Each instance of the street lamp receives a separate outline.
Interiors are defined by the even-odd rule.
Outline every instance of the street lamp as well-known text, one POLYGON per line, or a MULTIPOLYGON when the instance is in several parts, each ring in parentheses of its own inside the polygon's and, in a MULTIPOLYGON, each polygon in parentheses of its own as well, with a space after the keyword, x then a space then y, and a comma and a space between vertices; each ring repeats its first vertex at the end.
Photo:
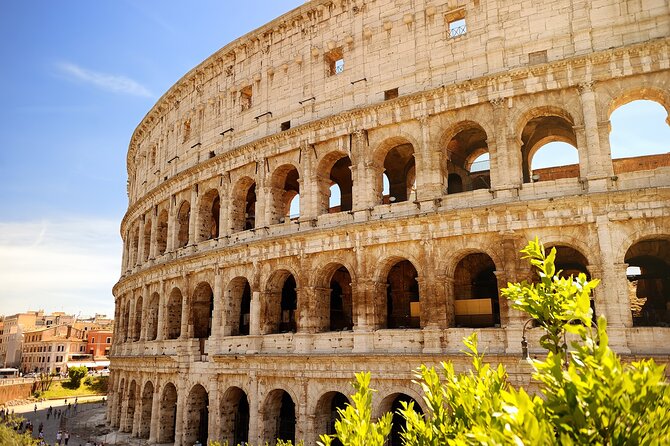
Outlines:
POLYGON ((528 348, 528 343, 526 337, 526 330, 528 326, 529 323, 534 321, 534 319, 530 317, 525 323, 522 330, 522 337, 521 341, 522 353, 522 359, 525 360, 530 360, 528 348))

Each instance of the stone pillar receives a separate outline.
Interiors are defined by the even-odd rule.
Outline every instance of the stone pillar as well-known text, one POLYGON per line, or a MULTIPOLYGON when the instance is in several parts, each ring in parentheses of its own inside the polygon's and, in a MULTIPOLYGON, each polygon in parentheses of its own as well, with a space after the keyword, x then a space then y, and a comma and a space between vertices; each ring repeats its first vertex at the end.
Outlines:
POLYGON ((261 397, 259 389, 259 383, 257 378, 256 371, 250 371, 247 382, 249 383, 249 395, 248 393, 249 411, 250 414, 256 414, 256 416, 250 416, 249 421, 249 426, 248 439, 251 444, 262 444, 262 428, 261 421, 263 417, 260 406, 260 399, 261 397))
POLYGON ((146 214, 141 216, 140 220, 139 229, 138 247, 137 252, 137 256, 135 264, 138 265, 142 265, 145 254, 145 245, 144 247, 145 232, 146 214))
POLYGON ((177 389, 177 409, 175 419, 175 441, 174 446, 192 446, 190 445, 184 445, 183 440, 184 428, 187 424, 187 420, 184 420, 185 416, 188 416, 188 412, 184 410, 187 398, 183 396, 183 391, 180 385, 177 389))
POLYGON ((260 291, 252 291, 252 296, 250 306, 250 335, 257 336, 261 334, 261 295, 260 291))
POLYGON ((514 135, 508 135, 507 119, 509 112, 509 100, 505 98, 495 98, 490 101, 492 106, 494 121, 494 135, 487 135, 487 143, 489 151, 491 185, 496 197, 514 197, 518 195, 518 190, 523 182, 521 151, 521 141, 514 135))
POLYGON ((149 284, 145 284, 143 288, 142 297, 142 303, 140 332, 139 341, 146 341, 147 337, 147 331, 148 325, 147 321, 148 317, 148 309, 150 298, 149 284))
POLYGON ((445 296, 445 310, 446 326, 447 328, 455 326, 455 306, 454 302, 455 298, 455 285, 454 278, 446 275, 444 275, 441 280, 442 280, 444 284, 445 296))
POLYGON ((218 381, 213 381, 212 386, 209 390, 208 395, 208 443, 219 440, 220 432, 221 431, 220 424, 221 417, 219 399, 219 390, 218 381))
POLYGON ((301 154, 299 186, 300 194, 300 221, 309 221, 317 218, 318 212, 318 201, 319 197, 318 182, 316 168, 318 161, 312 144, 308 144, 307 141, 303 141, 300 148, 301 154))
POLYGON ((352 198, 352 211, 362 211, 372 207, 376 204, 377 199, 376 195, 377 191, 377 187, 374 183, 376 171, 372 167, 371 160, 368 158, 371 156, 370 151, 367 131, 363 130, 357 130, 351 135, 352 169, 352 179, 353 183, 352 198))
POLYGON ((584 133, 586 144, 585 150, 587 161, 587 177, 590 181, 612 176, 613 172, 611 158, 604 156, 602 149, 601 151, 597 106, 594 89, 593 88, 594 82, 584 82, 578 86, 583 111, 584 121, 584 133))
POLYGON ((190 328, 192 327, 190 319, 190 307, 191 293, 189 283, 189 277, 186 273, 182 277, 182 281, 183 285, 182 290, 182 302, 181 325, 181 331, 179 339, 183 340, 190 338, 190 328))
POLYGON ((207 344, 211 346, 215 345, 219 339, 224 335, 224 327, 223 325, 225 320, 224 315, 225 310, 227 307, 227 303, 224 299, 222 288, 222 275, 221 268, 217 267, 215 271, 214 286, 213 292, 214 298, 214 305, 212 319, 212 327, 210 339, 214 341, 207 344))
MULTIPOLYGON (((594 303, 595 309, 595 313, 592 315, 594 323, 598 318, 602 313, 604 316, 603 310, 607 305, 607 297, 602 293, 601 284, 592 291, 592 298, 594 303)), ((590 264, 586 266, 592 281, 594 279, 601 279, 604 274, 603 268, 599 265, 590 264)), ((625 276, 625 270, 624 273, 625 276)))
POLYGON ((441 150, 433 150, 430 138, 430 126, 428 117, 420 117, 419 121, 421 128, 421 136, 420 145, 415 152, 416 162, 416 181, 417 201, 426 201, 436 199, 442 197, 442 184, 443 180, 442 176, 440 157, 441 159, 441 150))
POLYGON ((167 240, 166 253, 174 251, 175 247, 177 232, 178 223, 177 220, 176 198, 173 194, 169 199, 168 220, 168 229, 167 240))
POLYGON ((152 403, 151 419, 150 424, 150 431, 148 442, 149 444, 153 444, 157 443, 159 432, 160 423, 161 423, 159 411, 160 411, 160 392, 158 382, 156 381, 154 388, 152 403))
POLYGON ((192 245, 197 243, 196 236, 196 226, 198 222, 199 206, 198 189, 198 185, 196 184, 191 187, 190 207, 189 224, 188 245, 192 245))
POLYGON ((159 300, 157 322, 157 335, 156 340, 161 341, 165 339, 165 323, 164 319, 165 319, 168 296, 165 295, 165 281, 161 280, 159 288, 159 300))
POLYGON ((157 244, 158 222, 157 207, 153 207, 153 214, 152 218, 150 239, 149 254, 149 260, 154 260, 157 256, 157 244))

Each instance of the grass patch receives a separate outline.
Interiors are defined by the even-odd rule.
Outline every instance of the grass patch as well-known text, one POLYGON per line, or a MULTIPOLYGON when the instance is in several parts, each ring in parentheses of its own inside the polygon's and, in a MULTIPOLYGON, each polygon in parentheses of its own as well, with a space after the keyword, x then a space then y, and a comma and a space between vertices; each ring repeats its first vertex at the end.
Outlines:
POLYGON ((69 380, 58 382, 53 382, 48 390, 40 393, 37 397, 47 399, 58 399, 83 396, 100 395, 105 395, 107 392, 108 377, 104 376, 98 376, 96 377, 88 377, 83 380, 78 388, 73 388, 69 380))

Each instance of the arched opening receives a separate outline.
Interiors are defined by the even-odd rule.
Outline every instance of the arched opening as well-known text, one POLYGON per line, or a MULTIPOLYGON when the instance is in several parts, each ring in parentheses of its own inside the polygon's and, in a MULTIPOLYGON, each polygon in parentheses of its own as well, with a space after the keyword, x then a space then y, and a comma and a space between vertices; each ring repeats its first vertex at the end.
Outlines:
POLYGON ((670 326, 670 238, 655 238, 637 242, 628 249, 624 261, 628 264, 627 275, 629 286, 629 298, 634 326, 661 326, 666 327, 670 326))
POLYGON ((214 301, 214 296, 211 286, 206 282, 202 282, 196 286, 193 295, 191 309, 191 319, 193 326, 193 337, 197 339, 201 339, 210 338, 212 327, 212 320, 214 301))
POLYGON ((148 341, 156 340, 158 333, 159 305, 160 299, 159 293, 155 292, 151 295, 147 309, 146 321, 147 327, 147 331, 146 335, 148 341))
POLYGON ((320 199, 319 202, 319 214, 330 213, 334 213, 352 210, 352 192, 353 184, 351 168, 351 160, 346 154, 339 152, 334 152, 329 154, 321 161, 318 172, 319 190, 320 199))
POLYGON ((273 390, 266 399, 264 410, 264 439, 271 444, 275 444, 279 440, 295 442, 295 431, 296 421, 295 404, 290 396, 286 391, 280 390, 273 390))
POLYGON ((229 311, 227 319, 230 327, 230 335, 234 336, 243 335, 248 335, 250 331, 250 311, 252 295, 250 285, 246 278, 242 277, 237 277, 230 282, 227 289, 227 293, 229 301, 229 311))
POLYGON ((179 208, 177 216, 177 224, 178 228, 177 237, 177 247, 181 248, 187 246, 189 241, 189 232, 190 210, 190 205, 188 201, 184 201, 179 208))
POLYGON ((131 302, 127 301, 125 306, 125 310, 123 314, 123 321, 122 328, 123 326, 122 338, 126 341, 132 339, 130 331, 130 318, 131 302))
POLYGON ((256 187, 255 181, 248 177, 244 177, 237 181, 232 194, 232 205, 230 209, 230 215, 231 229, 232 233, 253 229, 255 228, 256 187))
POLYGON ((261 304, 261 312, 262 316, 261 325, 261 334, 269 334, 297 332, 296 314, 297 308, 297 285, 294 277, 288 270, 281 270, 274 273, 267 283, 266 289, 261 304))
POLYGON ((197 442, 203 445, 207 445, 208 433, 208 420, 209 416, 208 407, 209 403, 208 394, 204 387, 197 383, 190 391, 187 401, 186 409, 187 413, 184 431, 184 444, 191 445, 197 442))
POLYGON ((384 173, 388 179, 389 185, 389 196, 388 200, 390 204, 408 201, 415 188, 415 181, 416 177, 414 151, 412 144, 405 143, 396 146, 387 152, 383 163, 384 173))
POLYGON ((611 132, 610 139, 611 154, 615 174, 643 170, 651 170, 659 167, 670 166, 670 120, 667 110, 659 103, 652 100, 640 99, 619 105, 610 115, 611 132))
POLYGON ((202 198, 199 215, 199 225, 197 238, 198 242, 219 238, 219 233, 220 197, 217 189, 210 189, 202 198))
POLYGON ((380 408, 380 413, 382 414, 390 412, 392 413, 392 428, 386 444, 389 446, 403 446, 402 433, 406 428, 406 423, 404 418, 399 412, 403 407, 403 403, 408 404, 413 402, 413 410, 417 413, 423 415, 423 410, 416 400, 405 394, 398 393, 387 396, 382 402, 380 408))
POLYGON ((344 266, 340 266, 332 275, 330 282, 330 331, 352 330, 353 326, 353 310, 351 281, 351 276, 348 270, 344 266))
POLYGON ((135 380, 130 383, 127 399, 127 407, 125 421, 121 429, 122 432, 132 432, 136 405, 137 394, 137 386, 135 380))
MULTIPOLYGON (((315 417, 315 425, 317 433, 323 433, 329 435, 333 435, 336 433, 335 428, 335 422, 340 419, 340 410, 344 410, 349 402, 348 398, 343 394, 339 392, 328 392, 320 398, 318 404, 317 402, 315 417)), ((332 443, 333 446, 343 446, 339 439, 335 438, 332 443)))
POLYGON ((246 393, 241 389, 237 387, 233 387, 227 390, 221 402, 221 406, 220 410, 221 416, 221 437, 224 443, 226 442, 231 445, 246 444, 249 440, 249 422, 250 418, 249 405, 246 393))
POLYGON ((298 218, 300 214, 299 203, 299 197, 295 203, 294 199, 299 196, 300 192, 299 177, 299 172, 292 164, 283 165, 276 169, 272 177, 272 187, 271 192, 272 196, 271 221, 272 224, 282 223, 288 219, 298 218))
POLYGON ((151 235, 152 220, 148 217, 144 225, 143 241, 142 258, 142 262, 148 261, 150 253, 151 235))
POLYGON ((490 189, 490 165, 488 155, 487 135, 483 128, 474 122, 460 124, 463 129, 457 132, 449 141, 446 147, 447 193, 451 194, 480 189, 490 189))
POLYGON ((135 303, 134 317, 133 341, 139 341, 141 336, 142 320, 142 316, 143 298, 139 295, 135 303))
POLYGON ((576 147, 568 143, 559 141, 554 141, 540 146, 531 157, 531 166, 530 181, 533 182, 555 180, 563 178, 575 178, 579 177, 579 155, 576 147))
POLYGON ((171 292, 168 301, 165 318, 166 336, 167 339, 178 339, 181 335, 182 300, 182 293, 178 288, 174 288, 171 292))
POLYGON ((387 321, 387 328, 393 329, 398 328, 420 328, 420 308, 419 289, 417 280, 418 276, 417 270, 411 262, 407 260, 403 260, 397 262, 390 270, 387 276, 387 292, 386 299, 387 321))
POLYGON ((131 232, 131 242, 129 256, 129 268, 133 268, 135 266, 139 263, 139 242, 140 228, 139 223, 136 223, 131 232))
POLYGON ((159 215, 158 219, 156 241, 156 255, 164 255, 167 249, 168 229, 168 214, 167 210, 162 210, 159 215))
POLYGON ((158 443, 171 443, 175 442, 176 415, 177 409, 177 392, 175 386, 171 383, 167 383, 164 387, 160 401, 159 410, 160 423, 158 425, 158 443))
MULTIPOLYGON (((587 280, 591 280, 591 277, 587 267, 589 263, 587 259, 580 251, 568 246, 557 245, 555 246, 548 245, 544 247, 548 253, 552 247, 556 249, 555 265, 557 270, 561 270, 559 276, 563 278, 567 278, 571 276, 575 278, 581 273, 585 274, 587 280)), ((597 293, 597 288, 592 295, 590 304, 592 311, 592 315, 594 322, 596 319, 594 293, 597 293)))
POLYGON ((457 265, 454 274, 453 285, 455 322, 457 327, 471 327, 475 328, 500 326, 500 311, 497 279, 495 275, 495 265, 491 257, 484 253, 471 253, 462 258, 457 265))
POLYGON ((145 385, 142 394, 140 423, 138 427, 138 438, 149 438, 152 415, 153 396, 154 392, 154 387, 151 381, 148 381, 145 385))
POLYGON ((279 323, 279 332, 297 332, 296 320, 297 300, 296 282, 293 275, 289 275, 286 279, 282 287, 281 294, 281 319, 279 323))
POLYGON ((575 154, 571 149, 566 149, 567 145, 577 148, 577 141, 575 132, 573 128, 574 124, 571 118, 565 112, 557 110, 554 112, 548 111, 529 120, 525 125, 521 133, 521 141, 523 182, 527 183, 539 181, 554 180, 562 178, 579 178, 579 163, 574 163, 570 156, 575 154), (567 143, 562 145, 552 145, 547 153, 549 160, 544 159, 546 155, 540 158, 544 164, 551 167, 533 167, 533 159, 535 155, 543 146, 556 142, 567 143))
POLYGON ((120 428, 120 425, 122 413, 122 409, 123 401, 125 400, 124 396, 125 388, 125 379, 121 379, 117 392, 115 400, 115 412, 116 418, 113 423, 113 427, 120 428))

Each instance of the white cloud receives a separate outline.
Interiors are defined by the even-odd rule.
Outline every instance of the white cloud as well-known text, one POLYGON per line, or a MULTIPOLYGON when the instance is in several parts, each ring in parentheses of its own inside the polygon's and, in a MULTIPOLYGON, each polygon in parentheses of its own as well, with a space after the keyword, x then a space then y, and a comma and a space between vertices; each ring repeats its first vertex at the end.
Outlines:
POLYGON ((71 63, 63 62, 56 65, 60 72, 72 79, 90 84, 107 91, 151 98, 153 95, 147 88, 134 80, 124 76, 98 72, 86 69, 71 63))
POLYGON ((111 288, 119 278, 121 258, 121 242, 118 233, 119 221, 83 218, 56 221, 0 222, 0 314, 12 314, 26 310, 44 309, 48 311, 64 311, 75 314, 91 315, 97 313, 113 314, 114 304, 111 288))

